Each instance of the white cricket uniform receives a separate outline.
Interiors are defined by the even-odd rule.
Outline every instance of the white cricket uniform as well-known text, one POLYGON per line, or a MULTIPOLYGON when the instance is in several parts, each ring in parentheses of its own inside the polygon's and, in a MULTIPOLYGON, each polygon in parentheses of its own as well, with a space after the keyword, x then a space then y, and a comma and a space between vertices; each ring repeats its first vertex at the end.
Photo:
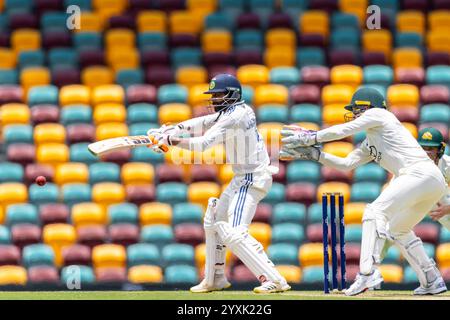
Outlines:
MULTIPOLYGON (((444 176, 448 186, 449 184, 450 186, 450 156, 446 155, 443 155, 439 161, 438 166, 444 176)), ((439 201, 439 203, 443 205, 450 205, 450 187, 447 188, 447 192, 439 201)), ((440 223, 449 230, 450 230, 450 215, 447 215, 438 220, 440 223)))

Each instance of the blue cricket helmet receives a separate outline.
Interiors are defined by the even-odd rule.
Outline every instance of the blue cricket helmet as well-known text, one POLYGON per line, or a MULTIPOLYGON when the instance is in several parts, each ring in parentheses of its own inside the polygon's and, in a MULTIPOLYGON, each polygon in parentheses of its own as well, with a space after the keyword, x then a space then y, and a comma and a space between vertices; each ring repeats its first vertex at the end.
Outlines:
POLYGON ((220 111, 229 106, 235 103, 240 101, 242 98, 242 86, 237 78, 229 74, 218 74, 210 81, 209 90, 204 92, 206 94, 224 93, 225 95, 220 98, 211 98, 210 102, 216 112, 220 111))

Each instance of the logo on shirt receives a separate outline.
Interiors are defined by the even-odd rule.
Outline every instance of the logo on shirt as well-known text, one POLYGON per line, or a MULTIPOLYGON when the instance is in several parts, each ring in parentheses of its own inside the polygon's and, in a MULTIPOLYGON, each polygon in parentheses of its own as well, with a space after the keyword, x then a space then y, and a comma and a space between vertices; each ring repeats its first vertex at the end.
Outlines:
POLYGON ((380 162, 382 158, 382 153, 377 151, 377 148, 374 146, 369 146, 367 143, 367 146, 369 150, 370 155, 375 162, 380 162))

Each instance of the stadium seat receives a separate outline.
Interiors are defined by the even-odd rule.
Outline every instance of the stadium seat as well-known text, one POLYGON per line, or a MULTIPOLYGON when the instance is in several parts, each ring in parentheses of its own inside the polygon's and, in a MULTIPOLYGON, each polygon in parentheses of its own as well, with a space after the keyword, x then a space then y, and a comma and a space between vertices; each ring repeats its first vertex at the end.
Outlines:
POLYGON ((126 266, 126 252, 123 246, 115 244, 105 244, 99 245, 94 247, 92 251, 92 258, 93 264, 95 268, 104 267, 122 267, 126 266))
POLYGON ((43 265, 54 266, 54 253, 51 247, 44 244, 34 244, 24 247, 23 252, 23 262, 25 267, 28 268, 35 266, 43 265))
POLYGON ((297 245, 293 244, 281 243, 276 243, 278 244, 273 244, 268 248, 267 252, 269 257, 275 265, 281 264, 294 265, 298 265, 298 249, 297 245))
POLYGON ((143 265, 159 265, 161 257, 160 258, 160 253, 156 245, 143 243, 139 243, 128 246, 127 251, 127 264, 130 268, 134 266, 143 265))
POLYGON ((354 202, 371 202, 375 200, 381 192, 381 186, 379 183, 375 182, 356 182, 352 185, 351 192, 351 201, 354 202))
POLYGON ((386 283, 401 283, 403 279, 403 270, 401 266, 395 265, 391 265, 385 264, 387 265, 380 265, 379 269, 386 283))
POLYGON ((15 266, 3 265, 5 266, 0 266, 0 285, 25 285, 27 281, 27 274, 26 269, 20 266, 15 266))
POLYGON ((184 283, 194 284, 197 283, 198 279, 197 271, 194 267, 186 265, 173 265, 169 266, 165 269, 164 278, 165 282, 169 284, 184 283))
MULTIPOLYGON (((323 256, 323 245, 320 241, 320 243, 309 243, 301 245, 298 252, 300 265, 304 267, 317 266, 322 266, 324 257, 323 256)), ((323 275, 323 270, 322 268, 321 282, 323 275)))
POLYGON ((62 186, 61 191, 61 196, 65 203, 71 206, 79 202, 91 202, 92 198, 91 186, 87 184, 77 183, 72 183, 70 184, 66 184, 62 186))
POLYGON ((354 242, 355 243, 360 243, 362 235, 362 229, 360 224, 359 223, 357 224, 350 224, 346 226, 345 235, 346 241, 348 241, 350 243, 354 242))
POLYGON ((194 250, 192 246, 185 244, 180 244, 169 244, 163 247, 161 254, 162 260, 165 266, 168 266, 177 264, 181 264, 194 265, 194 250))
POLYGON ((170 205, 163 203, 155 202, 153 203, 149 203, 143 204, 140 208, 139 216, 140 218, 140 224, 143 226, 158 224, 165 224, 170 225, 172 220, 172 209, 170 205))
POLYGON ((361 84, 363 80, 363 72, 361 68, 357 66, 351 65, 339 65, 331 68, 330 75, 332 84, 344 84, 352 86, 357 86, 361 84))
POLYGON ((77 203, 72 207, 71 214, 71 218, 72 222, 76 228, 83 226, 100 224, 103 225, 107 223, 107 216, 104 208, 100 205, 96 203, 77 203))
POLYGON ((125 199, 125 192, 124 188, 121 184, 109 182, 96 183, 98 184, 93 185, 92 190, 92 201, 104 205, 109 205, 123 202, 125 199))
POLYGON ((272 243, 276 244, 277 243, 290 243, 298 245, 304 241, 305 237, 304 231, 302 226, 296 223, 292 223, 288 222, 286 223, 279 223, 273 226, 272 233, 272 243))
POLYGON ((320 167, 317 162, 305 161, 294 161, 287 166, 287 170, 286 174, 288 182, 310 182, 317 183, 320 179, 320 167))
POLYGON ((170 182, 165 182, 167 183, 162 183, 157 186, 156 193, 156 197, 157 201, 166 203, 173 204, 184 202, 187 200, 187 187, 184 183, 170 182))
POLYGON ((358 167, 355 171, 353 176, 354 180, 354 182, 359 182, 370 181, 380 183, 384 183, 386 180, 387 176, 387 172, 377 164, 375 163, 368 163, 368 164, 358 167))
POLYGON ((94 272, 90 266, 80 265, 70 265, 61 269, 61 281, 64 283, 70 283, 71 279, 73 279, 74 275, 80 274, 79 275, 80 283, 81 287, 82 285, 91 284, 95 282, 95 276, 94 272))
POLYGON ((73 225, 56 223, 44 226, 42 234, 43 240, 44 243, 49 245, 53 250, 55 254, 55 264, 60 267, 62 263, 62 255, 61 251, 64 247, 69 246, 75 243, 76 239, 76 234, 73 225))
POLYGON ((163 280, 163 273, 161 268, 157 266, 151 265, 136 265, 129 268, 128 273, 128 280, 132 283, 138 284, 151 283, 161 283, 163 280))

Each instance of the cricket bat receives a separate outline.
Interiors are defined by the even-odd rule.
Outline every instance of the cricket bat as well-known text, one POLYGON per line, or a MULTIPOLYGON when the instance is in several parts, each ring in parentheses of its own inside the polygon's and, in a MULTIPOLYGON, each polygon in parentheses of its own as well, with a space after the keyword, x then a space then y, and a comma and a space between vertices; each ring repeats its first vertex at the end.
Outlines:
MULTIPOLYGON (((108 153, 122 149, 130 148, 134 148, 140 146, 149 146, 156 145, 157 141, 151 137, 144 135, 138 135, 136 136, 127 136, 108 139, 103 140, 89 144, 88 148, 91 153, 97 156, 103 155, 108 153)), ((159 147, 163 152, 167 152, 168 148, 165 144, 159 147)))

